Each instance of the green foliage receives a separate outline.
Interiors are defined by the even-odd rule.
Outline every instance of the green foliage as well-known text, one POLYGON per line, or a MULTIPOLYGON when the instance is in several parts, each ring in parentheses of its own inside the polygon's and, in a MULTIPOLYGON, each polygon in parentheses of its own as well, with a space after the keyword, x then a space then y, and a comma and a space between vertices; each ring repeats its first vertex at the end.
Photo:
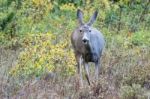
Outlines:
POLYGON ((26 78, 31 77, 38 77, 42 75, 43 73, 48 72, 53 72, 57 71, 61 76, 68 76, 74 74, 75 70, 74 68, 75 62, 73 51, 69 48, 70 45, 68 41, 68 38, 62 40, 61 43, 59 40, 56 44, 56 36, 50 33, 46 33, 46 34, 29 35, 24 38, 23 45, 21 46, 25 46, 25 50, 21 52, 19 58, 18 63, 15 67, 11 69, 10 74, 18 77, 22 77, 26 78))
POLYGON ((121 89, 121 99, 146 99, 146 96, 143 95, 144 91, 144 89, 140 86, 142 85, 136 84, 132 84, 132 86, 126 86, 128 85, 122 86, 121 87, 120 91, 121 89))
POLYGON ((134 34, 133 33, 132 42, 134 45, 144 46, 148 46, 150 43, 150 36, 148 32, 144 31, 140 31, 134 34))
MULTIPOLYGON (((5 31, 3 32, 8 33, 11 35, 21 35, 30 32, 47 32, 53 30, 52 26, 54 25, 50 24, 50 20, 56 20, 55 17, 61 18, 60 17, 60 16, 65 15, 65 17, 68 17, 74 19, 75 17, 75 13, 77 8, 81 8, 85 10, 84 12, 87 11, 87 13, 92 12, 96 9, 100 10, 100 16, 98 19, 98 27, 99 25, 102 27, 104 26, 111 30, 120 31, 121 29, 119 28, 123 28, 130 32, 140 30, 143 28, 148 29, 149 25, 149 18, 150 18, 149 14, 147 14, 149 10, 148 3, 148 2, 137 1, 135 2, 130 1, 126 0, 119 0, 119 2, 115 3, 110 3, 112 2, 107 0, 99 1, 93 1, 89 0, 85 1, 79 0, 80 1, 64 0, 58 0, 52 1, 46 0, 40 1, 42 0, 28 0, 24 1, 18 0, 13 1, 9 0, 3 0, 0 5, 2 9, 1 8, 0 16, 1 14, 0 21, 0 30, 5 31), (47 23, 45 22, 49 22, 49 24, 47 23)), ((87 16, 89 16, 88 13, 87 16)))

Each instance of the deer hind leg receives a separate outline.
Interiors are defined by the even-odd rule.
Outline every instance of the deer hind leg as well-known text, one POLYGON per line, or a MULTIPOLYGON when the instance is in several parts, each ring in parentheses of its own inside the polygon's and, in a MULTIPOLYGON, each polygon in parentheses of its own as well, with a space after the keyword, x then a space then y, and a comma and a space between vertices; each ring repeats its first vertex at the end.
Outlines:
POLYGON ((83 84, 82 73, 82 68, 81 67, 82 63, 82 59, 81 54, 76 53, 77 66, 77 69, 78 75, 80 79, 81 88, 82 86, 83 88, 83 84))

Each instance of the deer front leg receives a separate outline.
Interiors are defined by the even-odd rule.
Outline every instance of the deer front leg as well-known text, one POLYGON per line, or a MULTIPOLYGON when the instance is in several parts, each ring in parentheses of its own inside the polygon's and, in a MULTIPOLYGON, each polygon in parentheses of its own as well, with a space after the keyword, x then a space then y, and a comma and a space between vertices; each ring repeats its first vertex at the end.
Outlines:
POLYGON ((82 85, 80 86, 83 87, 83 83, 82 74, 82 67, 81 69, 82 62, 82 58, 80 54, 76 54, 77 65, 77 69, 78 75, 80 79, 80 82, 78 82, 82 85))
POLYGON ((89 66, 87 62, 84 62, 85 75, 85 76, 87 80, 89 85, 90 85, 89 72, 89 66))
POLYGON ((96 62, 95 65, 95 80, 97 81, 98 80, 99 72, 99 62, 96 62))

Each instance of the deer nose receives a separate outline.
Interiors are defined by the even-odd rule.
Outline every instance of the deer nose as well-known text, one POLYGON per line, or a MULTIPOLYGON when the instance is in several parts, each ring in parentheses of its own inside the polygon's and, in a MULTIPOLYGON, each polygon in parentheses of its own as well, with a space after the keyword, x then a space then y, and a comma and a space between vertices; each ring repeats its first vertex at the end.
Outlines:
POLYGON ((82 39, 82 42, 85 44, 87 44, 89 40, 87 39, 82 39))

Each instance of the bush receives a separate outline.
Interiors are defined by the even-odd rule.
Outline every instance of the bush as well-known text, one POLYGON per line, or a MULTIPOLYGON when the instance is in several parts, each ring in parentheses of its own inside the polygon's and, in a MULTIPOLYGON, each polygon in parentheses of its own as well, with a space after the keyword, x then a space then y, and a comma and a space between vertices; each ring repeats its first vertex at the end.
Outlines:
POLYGON ((121 99, 146 99, 146 96, 144 96, 144 89, 140 86, 142 85, 136 84, 132 84, 132 86, 128 86, 128 85, 121 86, 120 90, 121 94, 119 95, 121 95, 121 99))
POLYGON ((129 73, 125 75, 124 80, 123 78, 123 83, 126 84, 130 85, 134 83, 137 84, 141 84, 139 85, 145 86, 143 85, 147 82, 149 82, 150 78, 150 73, 149 75, 150 71, 150 66, 148 65, 144 65, 146 66, 143 65, 141 66, 135 66, 131 68, 129 73))
POLYGON ((150 36, 148 32, 149 31, 141 31, 134 33, 132 39, 132 44, 139 46, 148 46, 150 43, 150 36))
POLYGON ((21 45, 25 47, 24 51, 21 52, 19 56, 19 59, 16 66, 13 66, 15 67, 11 69, 10 74, 14 76, 26 77, 33 76, 39 77, 42 74, 46 72, 56 72, 63 76, 66 76, 74 74, 75 70, 74 68, 75 64, 75 60, 73 52, 70 48, 70 44, 68 41, 69 38, 63 39, 63 41, 59 42, 61 41, 56 40, 56 35, 49 33, 44 34, 40 33, 41 34, 30 34, 24 38, 23 45, 21 45))

